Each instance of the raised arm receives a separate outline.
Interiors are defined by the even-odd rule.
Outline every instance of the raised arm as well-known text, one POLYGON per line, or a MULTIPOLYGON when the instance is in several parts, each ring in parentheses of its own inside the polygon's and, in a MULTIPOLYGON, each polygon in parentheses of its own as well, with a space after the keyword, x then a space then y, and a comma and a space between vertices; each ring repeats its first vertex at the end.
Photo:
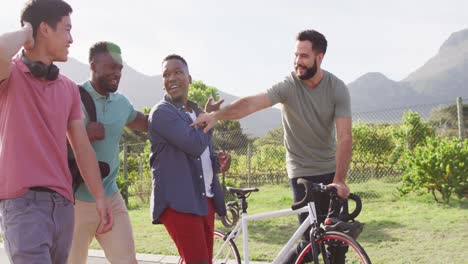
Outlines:
POLYGON ((12 63, 11 60, 12 58, 21 48, 23 46, 27 49, 31 49, 34 45, 33 32, 31 24, 26 22, 24 27, 17 31, 6 33, 0 35, 0 82, 8 78, 11 72, 12 63))
POLYGON ((96 205, 99 217, 100 217, 100 223, 97 232, 102 234, 112 230, 113 220, 111 211, 107 204, 104 190, 102 186, 101 177, 95 153, 88 138, 84 124, 82 120, 74 120, 69 123, 67 132, 67 136, 74 153, 75 158, 83 179, 96 201, 96 205))
POLYGON ((197 119, 192 125, 205 126, 204 131, 206 133, 212 128, 213 128, 218 120, 237 120, 249 115, 260 110, 267 108, 272 106, 272 103, 267 93, 262 93, 257 95, 245 97, 238 99, 228 106, 221 109, 222 110, 217 111, 207 114, 200 114, 197 119))

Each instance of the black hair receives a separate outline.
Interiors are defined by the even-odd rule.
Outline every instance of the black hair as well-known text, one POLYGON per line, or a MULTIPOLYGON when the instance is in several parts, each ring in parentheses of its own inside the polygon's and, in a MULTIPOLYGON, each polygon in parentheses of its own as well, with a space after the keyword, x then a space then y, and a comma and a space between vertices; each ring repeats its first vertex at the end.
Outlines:
POLYGON ((111 53, 121 55, 121 50, 119 46, 114 43, 106 41, 96 42, 90 49, 89 52, 89 57, 88 59, 90 64, 93 61, 96 55, 106 53, 111 53))
POLYGON ((69 4, 61 0, 29 0, 26 4, 21 14, 21 25, 24 26, 24 22, 28 22, 32 25, 33 31, 33 37, 36 36, 39 25, 43 22, 47 23, 50 26, 55 30, 57 25, 61 20, 65 16, 69 16, 73 10, 69 4))
POLYGON ((312 44, 312 50, 317 53, 321 53, 325 54, 327 49, 327 41, 323 34, 317 31, 313 30, 306 30, 299 32, 297 35, 296 40, 301 41, 310 41, 312 44))
POLYGON ((167 56, 163 59, 162 63, 163 61, 163 63, 169 60, 175 59, 181 61, 188 69, 188 65, 186 61, 182 56, 176 54, 172 54, 167 56))

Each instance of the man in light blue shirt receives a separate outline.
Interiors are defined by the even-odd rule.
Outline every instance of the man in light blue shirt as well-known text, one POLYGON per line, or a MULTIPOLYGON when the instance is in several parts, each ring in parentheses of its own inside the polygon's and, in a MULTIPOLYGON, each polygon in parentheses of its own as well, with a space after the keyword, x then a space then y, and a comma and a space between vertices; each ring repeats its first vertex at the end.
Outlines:
POLYGON ((132 229, 128 212, 123 199, 119 191, 116 181, 119 169, 119 143, 125 127, 147 132, 148 126, 147 116, 135 110, 132 105, 125 96, 117 92, 123 66, 120 47, 110 42, 98 42, 90 48, 89 61, 91 69, 91 80, 81 85, 91 96, 96 107, 96 114, 97 122, 91 122, 86 109, 82 104, 88 136, 96 153, 97 160, 109 164, 110 174, 103 179, 103 187, 114 217, 114 224, 111 231, 102 235, 96 233, 98 222, 97 214, 90 209, 95 208, 94 200, 85 183, 80 185, 75 194, 76 201, 75 208, 75 221, 74 234, 69 262, 75 264, 86 263, 88 247, 95 237, 103 249, 108 260, 112 263, 137 263, 132 229))

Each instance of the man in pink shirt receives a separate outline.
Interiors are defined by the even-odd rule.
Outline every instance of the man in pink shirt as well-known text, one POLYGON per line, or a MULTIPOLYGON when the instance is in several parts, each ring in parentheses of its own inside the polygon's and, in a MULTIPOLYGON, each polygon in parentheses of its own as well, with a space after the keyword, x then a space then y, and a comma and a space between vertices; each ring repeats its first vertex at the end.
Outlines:
POLYGON ((106 202, 96 157, 88 139, 82 118, 81 103, 77 86, 70 80, 59 73, 59 69, 52 63, 56 61, 66 61, 69 47, 72 42, 70 15, 73 9, 62 0, 32 0, 27 3, 21 15, 22 28, 17 31, 0 35, 0 223, 6 251, 12 263, 66 263, 72 241, 74 218, 72 182, 68 168, 66 139, 70 142, 83 178, 95 199, 100 222, 97 233, 104 233, 111 230, 113 222, 112 215, 106 202), (22 46, 23 50, 15 56, 22 46))

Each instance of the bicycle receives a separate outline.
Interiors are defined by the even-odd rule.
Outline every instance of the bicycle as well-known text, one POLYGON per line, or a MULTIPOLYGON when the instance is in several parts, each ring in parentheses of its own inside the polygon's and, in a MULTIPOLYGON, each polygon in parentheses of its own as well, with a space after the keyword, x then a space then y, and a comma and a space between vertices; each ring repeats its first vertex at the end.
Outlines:
MULTIPOLYGON (((333 247, 347 248, 345 263, 361 263, 370 264, 371 262, 367 254, 360 244, 352 237, 340 231, 325 231, 323 227, 317 222, 317 217, 313 197, 313 193, 320 192, 331 194, 332 199, 338 199, 335 189, 328 189, 325 185, 311 183, 299 178, 298 183, 305 185, 306 193, 305 197, 297 203, 293 204, 291 209, 287 209, 270 212, 260 213, 252 215, 247 215, 247 209, 248 205, 247 200, 251 193, 260 191, 256 188, 235 188, 227 187, 228 191, 236 196, 240 204, 235 201, 227 204, 227 210, 231 215, 226 224, 229 224, 235 228, 225 234, 221 231, 215 230, 214 235, 214 240, 213 263, 234 263, 241 264, 241 258, 235 241, 242 232, 243 238, 243 253, 245 263, 249 264, 248 231, 247 221, 251 221, 268 218, 291 215, 308 212, 309 216, 297 229, 275 258, 272 263, 284 263, 288 253, 294 246, 297 241, 310 226, 311 228, 310 234, 311 240, 298 256, 295 263, 334 263, 329 249, 333 247), (318 258, 320 254, 323 258, 318 258)), ((348 214, 347 211, 339 217, 344 221, 352 220, 360 213, 361 207, 361 201, 358 195, 351 194, 349 199, 355 201, 356 206, 352 213, 348 214)))

